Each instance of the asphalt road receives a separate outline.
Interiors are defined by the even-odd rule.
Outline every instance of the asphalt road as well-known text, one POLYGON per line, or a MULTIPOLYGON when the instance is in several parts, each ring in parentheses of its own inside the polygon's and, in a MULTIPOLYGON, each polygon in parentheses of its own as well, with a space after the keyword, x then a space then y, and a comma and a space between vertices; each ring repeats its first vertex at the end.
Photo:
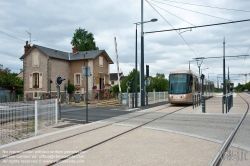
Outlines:
MULTIPOLYGON (((168 104, 168 102, 159 102, 161 103, 151 104, 147 106, 137 108, 127 109, 123 107, 122 108, 108 107, 89 107, 88 110, 88 119, 90 122, 107 119, 109 118, 118 116, 145 109, 161 105, 166 104, 168 104)), ((73 120, 81 122, 86 120, 86 107, 80 106, 66 106, 66 105, 61 107, 61 118, 63 119, 73 120)))

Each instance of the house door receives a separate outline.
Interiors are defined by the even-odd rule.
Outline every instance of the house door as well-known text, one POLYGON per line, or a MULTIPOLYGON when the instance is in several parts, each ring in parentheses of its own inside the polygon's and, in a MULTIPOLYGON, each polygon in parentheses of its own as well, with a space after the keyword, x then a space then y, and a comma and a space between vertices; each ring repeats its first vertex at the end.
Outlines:
POLYGON ((102 83, 104 82, 102 78, 99 78, 99 84, 100 82, 99 86, 101 86, 98 88, 102 89, 104 84, 102 83))

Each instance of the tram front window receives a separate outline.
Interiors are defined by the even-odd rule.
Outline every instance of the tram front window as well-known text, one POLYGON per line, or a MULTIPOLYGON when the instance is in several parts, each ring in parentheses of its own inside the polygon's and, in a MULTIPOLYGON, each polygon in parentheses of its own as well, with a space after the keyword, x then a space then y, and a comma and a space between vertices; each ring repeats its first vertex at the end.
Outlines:
POLYGON ((191 87, 190 80, 190 75, 188 74, 170 74, 169 79, 169 94, 184 94, 189 93, 190 89, 191 91, 190 85, 191 87))

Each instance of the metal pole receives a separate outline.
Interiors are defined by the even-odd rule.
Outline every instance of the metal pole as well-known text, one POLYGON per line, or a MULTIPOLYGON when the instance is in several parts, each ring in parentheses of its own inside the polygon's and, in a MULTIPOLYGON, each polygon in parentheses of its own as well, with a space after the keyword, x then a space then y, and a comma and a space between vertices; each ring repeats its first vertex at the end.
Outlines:
POLYGON ((223 47, 223 104, 222 113, 224 113, 224 107, 225 101, 226 89, 225 74, 225 38, 224 36, 223 47))
POLYGON ((141 87, 140 93, 141 95, 141 106, 145 106, 145 101, 144 86, 144 43, 143 28, 143 0, 141 0, 141 72, 140 70, 141 76, 141 83, 140 81, 141 87))
POLYGON ((205 102, 204 89, 204 79, 205 75, 204 78, 202 74, 201 78, 202 76, 202 113, 206 113, 205 106, 205 102))
POLYGON ((68 106, 68 89, 66 87, 66 103, 68 106))
POLYGON ((58 106, 58 120, 62 119, 61 118, 61 110, 60 97, 60 87, 61 86, 57 85, 57 92, 58 106))
POLYGON ((229 74, 229 65, 228 68, 228 84, 229 82, 228 89, 228 93, 230 93, 230 87, 229 74))
POLYGON ((86 65, 86 123, 88 123, 88 68, 86 65))
POLYGON ((135 59, 135 108, 139 107, 137 106, 137 102, 138 104, 137 99, 138 99, 137 94, 138 89, 137 88, 137 83, 138 85, 137 80, 137 72, 138 74, 137 69, 137 23, 136 26, 136 37, 135 46, 136 44, 135 49, 136 49, 135 52, 135 56, 136 54, 135 59))
POLYGON ((189 71, 190 69, 190 60, 189 62, 189 71))

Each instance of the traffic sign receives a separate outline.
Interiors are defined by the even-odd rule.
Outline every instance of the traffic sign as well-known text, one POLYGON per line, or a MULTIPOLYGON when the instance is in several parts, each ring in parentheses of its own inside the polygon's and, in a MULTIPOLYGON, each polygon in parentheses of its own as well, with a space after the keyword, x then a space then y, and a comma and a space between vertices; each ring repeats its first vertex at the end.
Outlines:
POLYGON ((82 66, 82 77, 87 77, 91 76, 90 69, 90 67, 88 66, 82 66), (86 70, 87 70, 87 71, 86 72, 86 70))
POLYGON ((149 86, 150 84, 150 80, 148 79, 146 79, 144 83, 145 83, 146 86, 149 86))

